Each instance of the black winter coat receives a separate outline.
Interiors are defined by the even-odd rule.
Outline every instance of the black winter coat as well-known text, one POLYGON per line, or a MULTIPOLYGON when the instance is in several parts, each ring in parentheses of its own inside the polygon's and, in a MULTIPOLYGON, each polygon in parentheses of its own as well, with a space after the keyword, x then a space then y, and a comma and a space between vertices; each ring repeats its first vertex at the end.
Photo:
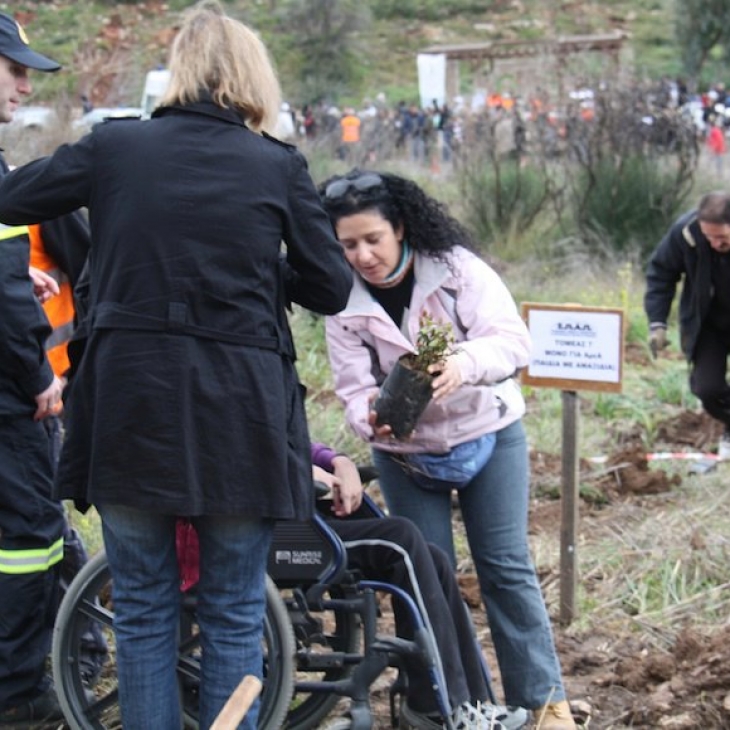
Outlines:
POLYGON ((702 325, 710 309, 713 294, 711 277, 712 251, 710 244, 701 232, 695 211, 689 211, 675 221, 652 255, 647 268, 644 304, 649 323, 667 323, 678 282, 684 277, 679 307, 679 316, 681 347, 687 359, 691 361, 702 325))
MULTIPOLYGON (((53 372, 45 354, 45 345, 51 329, 42 307, 34 295, 28 273, 30 254, 30 242, 27 234, 7 240, 0 236, 0 416, 32 416, 38 408, 34 397, 44 391, 53 381, 53 372)), ((89 247, 89 231, 83 216, 77 212, 45 223, 40 227, 45 250, 57 263, 73 284, 83 266, 89 247)), ((4 159, 0 154, 0 178, 9 172, 4 159)))
POLYGON ((30 246, 27 234, 10 239, 0 239, 0 418, 7 416, 32 417, 37 408, 35 396, 44 391, 53 382, 53 372, 45 354, 45 343, 51 332, 51 328, 41 306, 33 294, 33 289, 28 273, 30 246))
POLYGON ((50 218, 87 205, 92 235, 89 300, 84 347, 66 402, 67 433, 58 476, 58 496, 88 503, 116 503, 173 515, 234 514, 268 518, 307 518, 312 508, 310 449, 303 405, 284 308, 287 297, 319 313, 333 314, 345 307, 351 286, 351 274, 302 157, 294 148, 249 131, 235 113, 206 102, 158 110, 150 121, 124 120, 105 122, 80 141, 11 173, 0 185, 0 220, 11 224, 50 218), (286 265, 278 263, 282 240, 286 245, 286 265))

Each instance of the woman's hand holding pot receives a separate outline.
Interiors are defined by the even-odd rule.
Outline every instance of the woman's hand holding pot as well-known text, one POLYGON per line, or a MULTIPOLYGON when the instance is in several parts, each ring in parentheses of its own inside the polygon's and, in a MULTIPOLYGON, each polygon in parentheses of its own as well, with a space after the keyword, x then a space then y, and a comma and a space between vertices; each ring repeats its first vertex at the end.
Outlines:
POLYGON ((394 438, 390 424, 377 424, 378 414, 376 410, 370 409, 368 416, 368 422, 372 429, 374 437, 377 439, 387 440, 394 438))
POLYGON ((462 385, 463 381, 462 373, 457 361, 457 352, 444 360, 443 362, 429 366, 428 371, 435 376, 432 383, 434 400, 439 400, 449 395, 458 389, 462 385))

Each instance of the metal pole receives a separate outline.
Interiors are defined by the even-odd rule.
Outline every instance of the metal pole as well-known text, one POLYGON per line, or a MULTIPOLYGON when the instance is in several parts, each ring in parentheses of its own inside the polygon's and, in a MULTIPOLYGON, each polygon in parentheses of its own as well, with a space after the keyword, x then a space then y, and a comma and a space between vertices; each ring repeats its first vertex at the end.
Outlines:
POLYGON ((579 399, 576 391, 562 391, 563 414, 562 447, 561 533, 560 576, 560 622, 564 625, 570 624, 576 615, 576 597, 577 565, 576 542, 578 518, 579 490, 579 470, 578 447, 579 421, 579 399))

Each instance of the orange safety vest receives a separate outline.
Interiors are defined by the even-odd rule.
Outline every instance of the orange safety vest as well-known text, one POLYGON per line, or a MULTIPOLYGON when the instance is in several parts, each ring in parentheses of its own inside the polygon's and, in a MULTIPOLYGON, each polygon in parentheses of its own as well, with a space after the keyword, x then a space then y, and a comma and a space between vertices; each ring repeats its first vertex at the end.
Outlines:
POLYGON ((341 139, 343 143, 356 143, 360 141, 360 130, 361 122, 359 118, 353 115, 347 115, 340 120, 342 135, 341 139))
POLYGON ((42 270, 56 280, 60 289, 60 293, 43 304, 43 308, 53 330, 46 343, 46 349, 48 358, 54 373, 59 377, 65 374, 69 370, 70 365, 67 353, 67 346, 74 328, 74 308, 72 288, 67 276, 45 250, 40 231, 40 225, 29 225, 28 229, 30 244, 30 265, 42 270))

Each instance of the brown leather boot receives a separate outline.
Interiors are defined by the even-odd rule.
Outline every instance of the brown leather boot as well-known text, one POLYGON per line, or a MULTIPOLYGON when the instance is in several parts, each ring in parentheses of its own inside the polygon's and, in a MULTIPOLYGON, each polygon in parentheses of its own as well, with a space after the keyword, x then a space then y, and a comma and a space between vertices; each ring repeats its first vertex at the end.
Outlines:
POLYGON ((537 709, 533 710, 536 730, 577 730, 576 725, 573 719, 569 704, 567 700, 562 700, 557 702, 549 703, 537 709))

